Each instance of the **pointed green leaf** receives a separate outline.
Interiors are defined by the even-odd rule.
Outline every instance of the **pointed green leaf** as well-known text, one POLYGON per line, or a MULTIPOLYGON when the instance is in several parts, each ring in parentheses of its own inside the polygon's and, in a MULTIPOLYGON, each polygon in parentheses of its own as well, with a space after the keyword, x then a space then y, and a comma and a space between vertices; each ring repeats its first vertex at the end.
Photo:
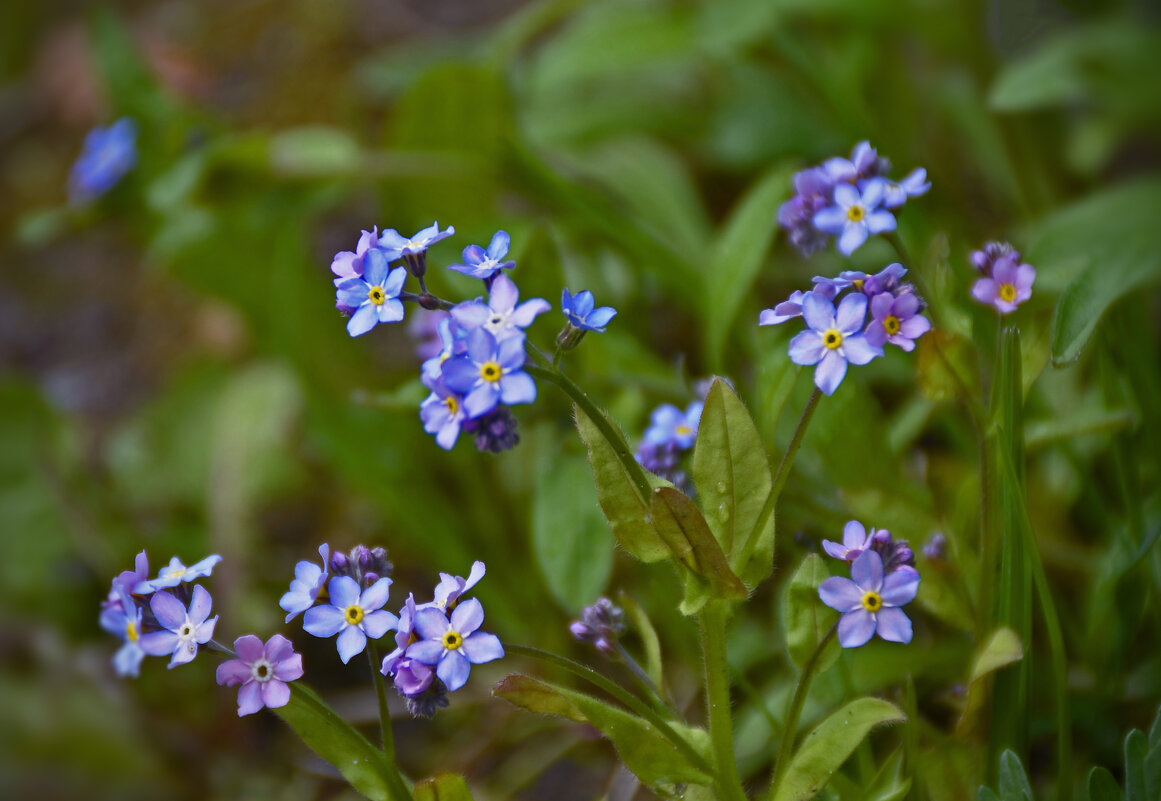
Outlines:
POLYGON ((1034 801, 1030 785, 1020 759, 1012 750, 1005 750, 1000 757, 999 776, 999 796, 1004 801, 1034 801))
POLYGON ((414 801, 472 801, 472 797, 463 775, 448 773, 440 773, 415 785, 413 793, 414 801))
POLYGON ((1087 783, 1088 801, 1123 801, 1122 793, 1113 776, 1105 767, 1093 767, 1088 776, 1087 783))
POLYGON ((964 733, 971 730, 979 721, 979 714, 983 708, 987 697, 987 685, 984 679, 993 672, 1023 658, 1023 649, 1019 638, 1015 631, 1005 626, 995 630, 977 652, 972 667, 964 710, 957 725, 957 733, 964 733))
POLYGON ((806 737, 792 758, 776 789, 773 801, 808 801, 816 796, 826 785, 830 777, 846 760, 873 727, 884 723, 905 721, 904 713, 891 703, 876 698, 862 698, 851 702, 829 716, 806 737))
MULTIPOLYGON (((713 778, 691 763, 688 757, 646 720, 590 696, 522 675, 515 674, 506 677, 493 688, 493 694, 531 712, 556 716, 577 722, 588 722, 611 740, 625 765, 645 784, 651 787, 664 788, 682 783, 709 784, 713 778)), ((707 763, 711 762, 709 739, 705 731, 671 722, 672 728, 696 751, 704 756, 707 763)))
POLYGON ((747 588, 732 571, 722 550, 701 513, 688 497, 674 488, 659 487, 654 490, 651 510, 654 527, 678 560, 698 576, 706 580, 707 588, 713 597, 728 598, 746 598, 747 588))
POLYGON ((598 500, 618 542, 626 551, 645 562, 656 562, 672 556, 669 548, 654 529, 650 519, 649 501, 639 495, 617 454, 618 444, 609 442, 594 423, 578 408, 576 416, 578 431, 588 450, 588 457, 595 481, 598 500))
POLYGON ((1150 797, 1147 793, 1144 768, 1148 745, 1145 735, 1139 730, 1133 729, 1127 736, 1124 743, 1125 793, 1126 801, 1153 801, 1154 797, 1150 797))
MULTIPOLYGON (((816 554, 808 554, 788 585, 783 611, 787 648, 793 662, 802 669, 839 617, 839 613, 821 602, 818 592, 819 585, 830 575, 822 558, 816 554)), ((837 639, 833 639, 820 657, 816 671, 821 673, 834 663, 841 651, 837 639)))
POLYGON ((693 476, 707 520, 723 551, 728 554, 731 566, 744 583, 752 588, 772 573, 775 535, 774 515, 770 515, 749 555, 743 552, 772 486, 772 477, 765 449, 758 431, 746 407, 727 383, 719 379, 714 381, 705 401, 693 457, 693 476), (744 555, 746 564, 739 564, 744 555))
POLYGON ((359 732, 327 706, 317 694, 301 683, 291 684, 291 697, 288 705, 274 710, 315 753, 334 766, 357 791, 373 801, 409 801, 392 795, 387 777, 395 769, 386 759, 382 751, 375 747, 359 732))

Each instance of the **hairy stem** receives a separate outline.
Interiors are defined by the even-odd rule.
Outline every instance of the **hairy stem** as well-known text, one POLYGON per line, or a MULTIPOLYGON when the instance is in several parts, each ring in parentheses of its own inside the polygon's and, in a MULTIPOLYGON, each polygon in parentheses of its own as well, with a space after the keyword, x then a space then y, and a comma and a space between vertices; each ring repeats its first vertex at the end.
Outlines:
POLYGON ((732 717, 730 703, 730 691, 725 638, 728 607, 727 602, 720 600, 710 600, 699 616, 701 639, 705 663, 705 685, 711 742, 714 755, 718 790, 723 801, 746 801, 746 795, 738 778, 733 736, 732 717))

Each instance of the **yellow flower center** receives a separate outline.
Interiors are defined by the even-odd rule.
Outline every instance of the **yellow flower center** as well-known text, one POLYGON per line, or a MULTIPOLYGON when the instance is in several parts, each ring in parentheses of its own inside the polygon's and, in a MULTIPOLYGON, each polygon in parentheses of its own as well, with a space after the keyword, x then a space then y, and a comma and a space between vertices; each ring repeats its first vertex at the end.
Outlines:
POLYGON ((370 288, 368 295, 368 299, 375 305, 382 305, 386 299, 386 295, 382 287, 375 286, 370 288))
POLYGON ((865 279, 854 279, 852 282, 852 287, 858 292, 862 292, 865 279))
POLYGON ((898 332, 900 327, 900 322, 896 316, 890 314, 883 322, 883 326, 886 332, 892 335, 898 332))
POLYGON ((351 625, 356 625, 360 623, 364 616, 364 612, 360 606, 356 605, 351 605, 346 608, 344 615, 346 622, 351 625))
POLYGON ((502 375, 502 367, 496 362, 490 361, 480 365, 480 376, 486 381, 493 383, 498 382, 502 375))
POLYGON ((872 591, 868 591, 863 594, 862 603, 865 610, 871 613, 879 611, 882 607, 882 597, 877 593, 872 591))
POLYGON ((1013 284, 1002 284, 999 291, 1000 298, 1007 302, 1012 302, 1016 299, 1017 291, 1013 284))
POLYGON ((126 638, 129 642, 136 643, 140 637, 135 622, 129 621, 126 627, 126 638))
POLYGON ((453 630, 448 630, 443 636, 443 643, 446 649, 451 650, 457 650, 463 645, 463 637, 457 632, 453 630))
POLYGON ((847 210, 848 221, 856 223, 862 221, 866 215, 865 209, 860 205, 856 204, 849 207, 847 210))
POLYGON ((839 348, 843 341, 843 336, 841 332, 833 328, 826 331, 823 337, 824 345, 829 349, 833 350, 839 348))
POLYGON ((455 397, 450 395, 443 400, 450 415, 455 415, 459 408, 459 404, 455 397))
POLYGON ((675 432, 679 435, 686 436, 692 434, 692 428, 688 425, 682 424, 675 427, 675 432))

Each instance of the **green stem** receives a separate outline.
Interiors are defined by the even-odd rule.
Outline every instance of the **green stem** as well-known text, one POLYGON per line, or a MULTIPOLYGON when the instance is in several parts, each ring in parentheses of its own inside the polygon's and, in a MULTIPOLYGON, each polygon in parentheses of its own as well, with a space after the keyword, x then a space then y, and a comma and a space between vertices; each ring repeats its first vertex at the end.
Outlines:
POLYGON ((733 736, 729 681, 725 639, 726 631, 727 602, 720 600, 710 600, 699 616, 701 639, 705 663, 705 686, 707 699, 709 726, 715 764, 718 790, 723 801, 746 801, 746 795, 738 778, 733 736))
POLYGON ((368 639, 366 650, 375 686, 378 703, 383 753, 391 767, 387 779, 391 787, 392 794, 399 799, 410 799, 412 796, 396 764, 393 735, 384 679, 380 669, 381 662, 376 644, 373 640, 368 639))
POLYGON ((787 717, 784 732, 775 766, 768 798, 772 801, 776 796, 780 782, 791 760, 797 727, 809 689, 823 652, 837 632, 838 625, 837 621, 819 643, 804 667, 793 697, 790 710, 787 717))
POLYGON ((663 696, 660 690, 640 665, 629 653, 619 641, 616 645, 617 654, 638 682, 650 695, 655 706, 660 711, 670 714, 675 718, 679 717, 679 713, 663 696))
POLYGON ((736 573, 748 562, 766 524, 773 513, 779 496, 787 481, 792 466, 814 412, 822 396, 822 392, 815 387, 811 395, 799 421, 786 451, 783 455, 772 483, 771 489, 750 533, 735 563, 730 566, 736 573))
MULTIPOLYGON (((634 457, 631 449, 621 433, 608 417, 589 397, 578 385, 561 372, 553 368, 536 365, 525 364, 524 370, 531 375, 554 384, 563 390, 598 428, 612 447, 643 502, 648 506, 651 501, 652 489, 644 470, 634 457)), ((546 362, 550 359, 538 349, 534 349, 546 362)))

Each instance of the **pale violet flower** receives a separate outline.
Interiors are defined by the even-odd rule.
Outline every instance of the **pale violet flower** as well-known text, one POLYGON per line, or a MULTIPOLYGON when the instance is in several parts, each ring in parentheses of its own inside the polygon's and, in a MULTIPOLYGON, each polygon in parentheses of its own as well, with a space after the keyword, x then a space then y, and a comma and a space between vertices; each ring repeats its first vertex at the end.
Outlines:
POLYGON ((851 578, 831 577, 822 582, 819 588, 819 596, 826 605, 843 613, 838 624, 838 640, 844 648, 860 647, 877 634, 884 640, 908 644, 912 638, 912 623, 900 608, 915 598, 920 580, 918 571, 908 566, 884 576, 882 559, 874 550, 864 550, 851 566, 851 578))
POLYGON ((849 294, 840 302, 837 312, 832 302, 815 293, 809 293, 803 303, 803 317, 809 328, 795 336, 790 342, 789 355, 794 363, 805 366, 817 365, 813 382, 824 394, 831 395, 838 388, 846 374, 848 362, 862 366, 883 353, 882 347, 873 347, 862 332, 867 306, 867 297, 861 294, 849 294))

